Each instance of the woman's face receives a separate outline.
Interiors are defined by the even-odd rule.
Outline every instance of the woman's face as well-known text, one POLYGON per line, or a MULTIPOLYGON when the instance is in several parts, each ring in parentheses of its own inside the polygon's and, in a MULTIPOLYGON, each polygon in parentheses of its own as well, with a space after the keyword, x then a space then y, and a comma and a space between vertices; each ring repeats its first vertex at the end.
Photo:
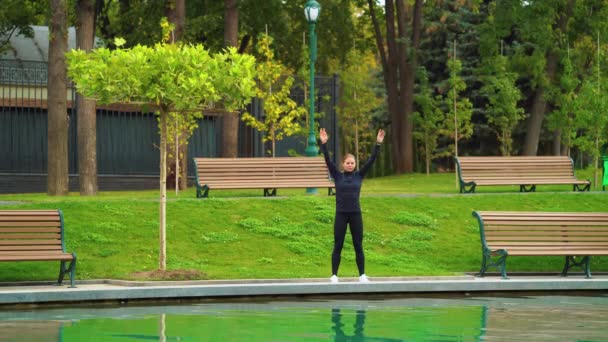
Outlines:
POLYGON ((353 172, 356 166, 356 162, 354 158, 349 156, 349 157, 346 158, 343 163, 343 168, 345 172, 353 172))

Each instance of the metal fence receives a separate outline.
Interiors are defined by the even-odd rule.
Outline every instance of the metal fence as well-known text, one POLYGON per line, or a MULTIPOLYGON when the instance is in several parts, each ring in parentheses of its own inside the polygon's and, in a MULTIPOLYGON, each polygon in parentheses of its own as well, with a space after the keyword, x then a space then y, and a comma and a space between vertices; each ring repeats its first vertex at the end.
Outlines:
MULTIPOLYGON (((47 161, 47 64, 38 62, 24 62, 0 60, 0 172, 4 175, 46 175, 47 161)), ((159 175, 159 153, 157 148, 159 141, 157 120, 155 114, 97 108, 97 154, 99 175, 134 177, 159 175)), ((221 157, 221 116, 207 116, 201 120, 189 143, 188 157, 221 157)), ((338 94, 338 80, 336 76, 330 77, 318 76, 315 82, 318 92, 316 96, 316 111, 323 114, 317 123, 327 128, 333 138, 338 136, 335 108, 338 94)), ((240 157, 260 157, 265 155, 269 145, 263 143, 260 133, 240 122, 238 153, 240 157)), ((76 126, 78 121, 74 91, 71 87, 68 94, 69 135, 68 139, 69 171, 70 175, 77 175, 78 171, 76 126)), ((277 143, 277 156, 286 156, 290 154, 304 154, 307 135, 286 138, 277 143)), ((246 110, 257 118, 264 118, 263 107, 260 99, 254 99, 246 110)), ((294 87, 291 96, 298 104, 305 105, 303 88, 294 87)), ((337 140, 330 141, 330 150, 338 151, 337 140)))

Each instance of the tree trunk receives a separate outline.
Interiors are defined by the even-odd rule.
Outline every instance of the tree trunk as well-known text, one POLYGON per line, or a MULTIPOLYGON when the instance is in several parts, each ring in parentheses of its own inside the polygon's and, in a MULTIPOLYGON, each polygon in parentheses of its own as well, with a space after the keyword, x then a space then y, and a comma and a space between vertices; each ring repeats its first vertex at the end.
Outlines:
MULTIPOLYGON (((182 40, 184 35, 186 11, 185 8, 185 0, 169 0, 165 8, 165 13, 170 23, 174 24, 174 29, 172 33, 171 40, 172 43, 178 42, 182 40)), ((176 194, 178 189, 183 190, 187 189, 188 173, 188 162, 187 160, 188 142, 186 130, 181 133, 179 140, 181 142, 177 145, 179 151, 176 155, 175 162, 175 178, 176 176, 175 186, 176 194)))
POLYGON ((546 101, 544 97, 544 90, 539 86, 536 90, 529 118, 527 124, 526 134, 523 152, 523 155, 530 156, 537 156, 538 147, 542 125, 542 122, 544 118, 546 106, 546 101))
POLYGON ((271 127, 271 132, 272 150, 272 156, 273 158, 277 155, 275 153, 276 145, 276 139, 274 127, 271 127))
POLYGON ((238 155, 237 145, 238 141, 239 112, 224 112, 223 117, 222 124, 223 122, 222 142, 222 156, 226 158, 236 158, 238 155))
POLYGON ((429 141, 428 134, 425 134, 425 156, 426 174, 428 175, 430 174, 431 156, 432 151, 431 153, 429 146, 429 141))
POLYGON ((359 120, 355 119, 355 149, 356 161, 357 169, 358 171, 361 158, 360 160, 359 146, 358 121, 359 120))
POLYGON ((180 190, 186 190, 188 186, 188 167, 189 163, 188 154, 188 142, 182 135, 182 143, 179 148, 180 158, 180 173, 179 184, 180 190))
MULTIPOLYGON (((545 97, 545 86, 539 85, 535 93, 531 110, 531 114, 527 124, 527 129, 524 146, 523 154, 529 156, 533 156, 537 155, 540 136, 543 121, 547 107, 547 103, 545 97)), ((546 72, 547 82, 550 84, 555 82, 556 74, 559 61, 559 56, 556 50, 550 47, 547 56, 546 72)), ((565 33, 567 28, 568 20, 572 16, 575 0, 568 0, 566 7, 561 13, 556 24, 554 25, 554 29, 561 33, 565 33)))
MULTIPOLYGON (((77 120, 78 157, 79 187, 81 196, 93 196, 97 194, 98 188, 97 172, 96 137, 96 104, 94 100, 85 99, 79 92, 76 96, 77 120)), ((96 14, 95 9, 95 0, 79 0, 77 4, 77 17, 78 23, 76 29, 76 33, 77 47, 85 51, 90 51, 94 45, 95 21, 96 14)))
POLYGON ((47 100, 48 106, 48 159, 47 194, 52 195, 67 195, 69 191, 68 166, 68 126, 67 103, 67 75, 65 54, 67 50, 67 0, 50 0, 51 17, 49 35, 48 80, 48 96, 47 100))
POLYGON ((560 156, 562 151, 561 144, 561 131, 560 129, 556 129, 554 132, 553 145, 553 155, 558 156, 560 156))
POLYGON ((413 111, 414 89, 414 71, 417 65, 416 52, 420 42, 420 38, 423 0, 416 0, 413 9, 413 16, 411 22, 411 46, 408 47, 407 42, 410 41, 406 28, 409 22, 408 14, 412 9, 412 5, 406 5, 403 0, 385 0, 386 31, 386 43, 384 42, 375 13, 375 1, 368 0, 368 4, 372 18, 377 46, 380 54, 387 93, 388 109, 391 114, 391 153, 393 161, 393 171, 397 173, 412 172, 414 156, 413 143, 413 123, 410 118, 413 111), (395 33, 395 22, 397 23, 398 37, 395 33), (395 20, 395 2, 397 11, 397 20, 395 20))
POLYGON ((174 25, 174 29, 172 33, 171 40, 172 43, 177 42, 182 40, 184 34, 185 26, 185 0, 168 0, 165 9, 165 13, 167 17, 168 21, 174 25))
POLYGON ((160 144, 160 186, 159 229, 159 268, 162 272, 166 270, 166 214, 167 192, 167 180, 166 182, 167 174, 167 118, 168 112, 163 108, 160 113, 160 123, 161 127, 160 144))
MULTIPOLYGON (((235 158, 238 154, 238 139, 239 117, 238 112, 234 112, 230 113, 226 113, 223 118, 222 140, 223 146, 223 157, 228 157, 235 158)), ((238 47, 238 27, 239 19, 238 0, 224 0, 224 41, 226 47, 238 47)))

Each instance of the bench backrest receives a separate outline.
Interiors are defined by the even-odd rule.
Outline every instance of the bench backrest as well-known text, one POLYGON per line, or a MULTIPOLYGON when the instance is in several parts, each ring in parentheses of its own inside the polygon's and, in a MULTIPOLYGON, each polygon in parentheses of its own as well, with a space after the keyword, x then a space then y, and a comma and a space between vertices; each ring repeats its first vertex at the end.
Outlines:
POLYGON ((465 182, 485 179, 508 178, 537 179, 564 178, 575 178, 572 161, 568 156, 545 156, 539 157, 518 156, 514 157, 456 157, 461 177, 465 182))
POLYGON ((0 254, 21 254, 25 255, 37 252, 44 251, 48 253, 59 252, 65 252, 65 247, 63 241, 63 217, 60 210, 0 210, 0 254))
POLYGON ((283 183, 309 181, 314 181, 318 184, 319 181, 326 181, 327 186, 334 186, 329 179, 327 167, 323 159, 319 157, 277 157, 275 158, 194 158, 197 174, 199 184, 206 184, 212 187, 214 183, 230 181, 235 181, 252 184, 265 184, 271 182, 279 182, 283 183))
POLYGON ((608 250, 608 213, 590 212, 583 213, 547 212, 503 212, 477 211, 472 214, 479 220, 481 238, 485 246, 491 249, 503 249, 534 248, 539 250, 561 248, 572 248, 594 250, 608 250))

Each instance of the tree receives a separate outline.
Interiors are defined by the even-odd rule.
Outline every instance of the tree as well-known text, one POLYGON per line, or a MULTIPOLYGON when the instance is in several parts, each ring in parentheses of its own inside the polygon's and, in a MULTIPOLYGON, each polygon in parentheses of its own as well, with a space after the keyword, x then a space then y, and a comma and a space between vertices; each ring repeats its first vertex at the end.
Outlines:
MULTIPOLYGON (((98 190, 97 173, 96 107, 95 101, 86 99, 79 93, 76 94, 76 105, 78 118, 77 123, 78 154, 79 180, 80 194, 85 196, 96 195, 98 190)), ((95 24, 96 11, 95 10, 95 0, 78 0, 76 6, 77 22, 76 31, 77 47, 85 51, 89 51, 94 47, 95 24)))
POLYGON ((385 0, 385 8, 386 42, 381 32, 378 17, 379 9, 375 0, 368 0, 369 11, 373 23, 377 46, 381 60, 388 99, 388 109, 391 114, 391 153, 395 173, 413 172, 413 124, 411 116, 413 112, 414 90, 414 72, 417 68, 418 54, 418 49, 420 42, 423 0, 415 0, 413 6, 403 0, 385 0), (408 25, 412 25, 408 33, 408 25), (397 31, 394 29, 397 22, 397 31))
POLYGON ((594 179, 594 186, 598 187, 598 181, 599 159, 601 151, 601 147, 608 142, 608 111, 608 98, 602 92, 602 88, 607 89, 608 85, 602 82, 600 78, 598 69, 598 77, 594 78, 590 77, 584 81, 576 100, 576 116, 574 120, 575 127, 583 133, 574 138, 573 143, 583 151, 588 153, 593 157, 594 179))
POLYGON ((471 122, 472 109, 472 105, 468 98, 461 98, 461 93, 466 90, 466 84, 460 75, 462 67, 460 60, 453 58, 448 61, 448 68, 450 72, 450 77, 448 81, 448 86, 444 100, 444 106, 447 108, 444 135, 453 139, 453 144, 449 145, 450 155, 459 156, 458 147, 458 142, 463 139, 469 138, 473 132, 473 126, 471 122))
POLYGON ((533 101, 527 126, 525 142, 523 151, 524 155, 537 155, 542 124, 547 108, 546 93, 549 85, 555 82, 559 60, 559 45, 555 44, 566 32, 570 18, 573 12, 575 0, 561 0, 545 2, 537 1, 531 3, 527 15, 528 24, 536 23, 527 27, 527 32, 532 42, 540 45, 541 48, 530 56, 540 62, 544 61, 544 70, 537 74, 536 88, 534 92, 533 101))
POLYGON ((290 76, 285 76, 288 71, 285 67, 274 59, 274 53, 271 48, 272 39, 269 35, 265 34, 258 42, 258 54, 264 56, 257 64, 258 85, 256 96, 262 100, 264 111, 264 117, 263 121, 257 119, 248 113, 245 113, 242 118, 245 123, 264 133, 263 141, 272 141, 272 157, 275 157, 276 147, 276 141, 282 140, 284 136, 290 136, 299 132, 302 128, 299 123, 306 115, 306 108, 298 106, 296 102, 289 98, 292 86, 294 82, 294 78, 290 76))
POLYGON ((99 103, 135 103, 152 109, 159 115, 160 135, 160 225, 159 270, 166 270, 166 193, 167 121, 169 113, 199 112, 207 108, 217 101, 223 101, 225 107, 232 110, 243 107, 254 94, 254 58, 248 55, 238 54, 234 48, 212 56, 200 45, 161 44, 152 47, 138 46, 128 49, 118 49, 111 51, 105 48, 95 50, 89 53, 77 50, 68 53, 69 73, 78 90, 86 96, 96 98, 99 103))
POLYGON ((562 59, 562 67, 563 71, 560 76, 559 86, 554 89, 551 96, 554 100, 554 110, 548 115, 548 128, 559 133, 560 151, 554 150, 554 154, 562 154, 570 155, 570 150, 573 145, 573 139, 576 133, 576 129, 574 124, 574 120, 576 111, 576 101, 577 93, 581 84, 573 69, 572 63, 569 57, 562 59), (565 147, 565 153, 562 153, 561 147, 565 147))
POLYGON ((413 115, 415 126, 414 136, 421 144, 421 150, 425 160, 426 170, 426 174, 430 174, 431 161, 435 158, 441 156, 441 154, 436 153, 438 142, 441 132, 445 130, 445 115, 439 105, 441 98, 435 95, 429 84, 428 76, 426 71, 423 67, 419 67, 419 77, 418 90, 415 97, 415 101, 417 110, 413 115))
POLYGON ((488 101, 484 114, 487 118, 489 124, 493 129, 500 144, 501 155, 506 156, 510 156, 513 151, 513 143, 512 134, 515 127, 524 117, 523 109, 518 107, 518 102, 521 97, 521 93, 515 84, 517 74, 507 71, 507 59, 503 56, 496 56, 488 60, 485 69, 484 85, 481 89, 481 93, 485 95, 488 101))
POLYGON ((345 151, 354 151, 357 161, 360 161, 363 150, 371 151, 371 146, 367 145, 362 149, 360 142, 361 138, 370 144, 374 143, 371 127, 372 120, 371 113, 382 104, 383 99, 378 97, 374 91, 374 73, 377 66, 374 54, 364 54, 357 50, 353 49, 347 56, 347 60, 345 65, 339 74, 341 82, 342 93, 340 97, 340 103, 337 109, 341 126, 352 128, 347 130, 340 130, 345 133, 343 138, 345 151), (354 138, 352 135, 354 130, 354 138))
POLYGON ((52 195, 67 195, 69 190, 68 185, 68 127, 67 104, 67 88, 66 59, 65 54, 67 50, 67 0, 50 0, 51 18, 49 32, 48 82, 48 150, 47 167, 48 171, 47 182, 47 194, 52 195))
POLYGON ((39 12, 43 10, 38 7, 44 6, 48 6, 48 4, 29 0, 4 0, 0 9, 0 53, 1 53, 10 48, 9 42, 12 36, 16 34, 19 34, 30 38, 33 37, 33 31, 30 26, 35 20, 35 15, 39 12))
MULTIPOLYGON (((237 158, 238 150, 239 112, 226 111, 223 113, 222 130, 222 157, 237 158)), ((239 15, 238 0, 224 0, 224 47, 238 47, 238 33, 239 15)))

